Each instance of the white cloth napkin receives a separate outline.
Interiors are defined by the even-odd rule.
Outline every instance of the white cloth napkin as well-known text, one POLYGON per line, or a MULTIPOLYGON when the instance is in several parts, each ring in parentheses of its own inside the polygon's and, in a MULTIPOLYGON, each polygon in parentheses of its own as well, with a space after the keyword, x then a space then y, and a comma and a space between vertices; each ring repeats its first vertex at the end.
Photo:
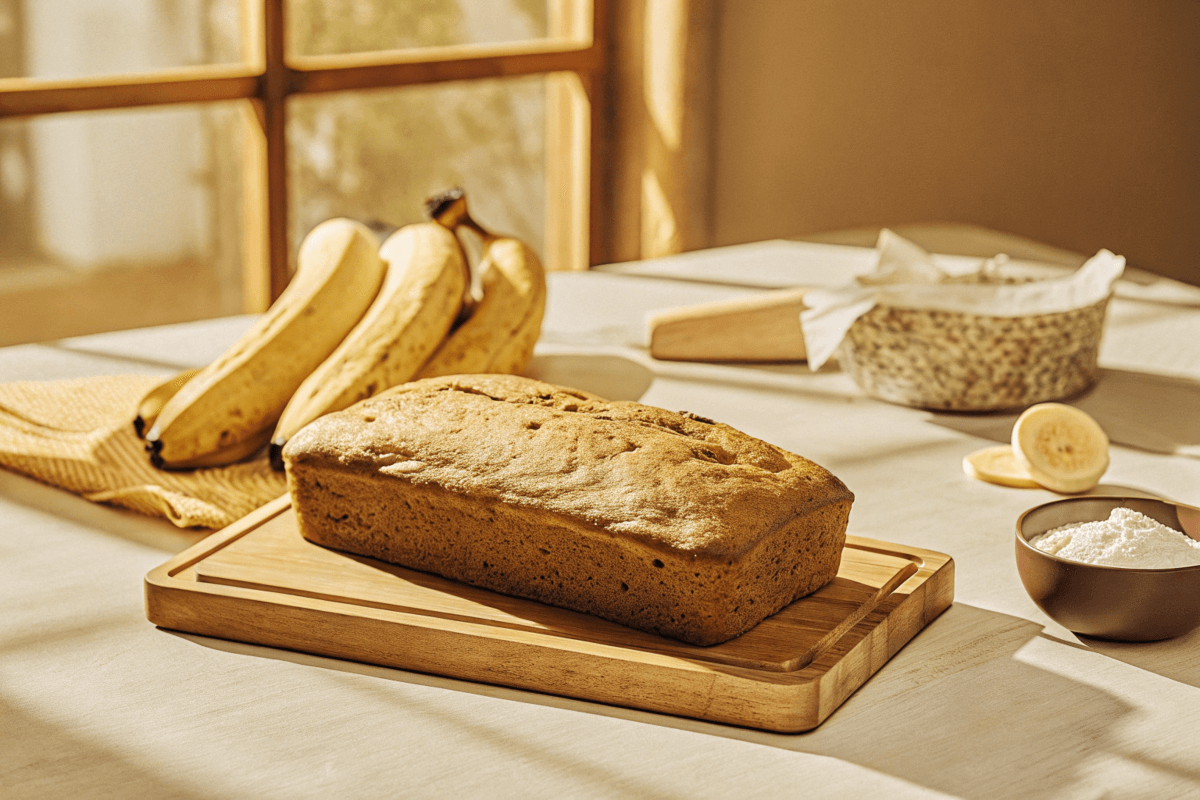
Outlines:
MULTIPOLYGON (((884 228, 878 240, 879 259, 874 272, 857 277, 852 283, 840 289, 810 291, 804 298, 806 308, 800 316, 810 369, 817 370, 831 357, 855 321, 878 304, 901 308, 937 310, 1000 317, 1019 317, 1061 312, 1089 306, 1110 295, 1125 266, 1125 258, 1102 249, 1075 272, 1065 277, 1014 284, 946 283, 952 276, 942 270, 921 247, 884 228)), ((981 262, 975 274, 1003 274, 1007 258, 1002 255, 981 262)))

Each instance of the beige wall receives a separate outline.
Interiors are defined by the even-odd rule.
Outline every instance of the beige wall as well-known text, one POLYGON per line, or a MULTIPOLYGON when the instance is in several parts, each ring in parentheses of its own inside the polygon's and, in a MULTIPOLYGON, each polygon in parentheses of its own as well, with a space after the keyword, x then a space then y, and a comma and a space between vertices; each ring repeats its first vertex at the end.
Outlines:
POLYGON ((716 17, 714 161, 712 176, 712 243, 726 244, 857 226, 922 221, 970 222, 1086 253, 1105 247, 1127 256, 1132 264, 1200 284, 1200 1, 1179 0, 721 0, 716 17))

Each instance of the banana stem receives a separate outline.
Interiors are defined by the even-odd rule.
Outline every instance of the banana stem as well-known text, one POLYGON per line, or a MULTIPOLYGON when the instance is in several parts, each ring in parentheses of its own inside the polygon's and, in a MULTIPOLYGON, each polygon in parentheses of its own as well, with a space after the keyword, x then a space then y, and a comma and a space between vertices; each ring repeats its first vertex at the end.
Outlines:
POLYGON ((460 228, 468 229, 481 238, 485 248, 500 237, 494 234, 475 221, 469 214, 465 193, 461 188, 456 187, 433 196, 426 200, 426 211, 433 220, 454 231, 460 228))
MULTIPOLYGON (((467 211, 465 192, 458 186, 428 198, 425 202, 425 209, 431 219, 457 235, 457 228, 470 218, 467 211)), ((463 264, 465 283, 464 294, 460 312, 451 329, 455 329, 469 318, 473 312, 477 301, 473 293, 474 282, 471 266, 464 257, 463 264)))
MULTIPOLYGON (((460 229, 469 230, 480 238, 484 253, 500 237, 478 224, 469 213, 464 189, 456 187, 428 198, 425 204, 427 214, 435 221, 458 235, 460 229)), ((464 259, 466 287, 462 309, 452 329, 456 328, 470 317, 477 302, 472 290, 473 284, 471 268, 464 259)))
POLYGON ((465 211, 459 219, 456 227, 469 230, 479 237, 482 241, 485 248, 498 237, 479 224, 465 211))

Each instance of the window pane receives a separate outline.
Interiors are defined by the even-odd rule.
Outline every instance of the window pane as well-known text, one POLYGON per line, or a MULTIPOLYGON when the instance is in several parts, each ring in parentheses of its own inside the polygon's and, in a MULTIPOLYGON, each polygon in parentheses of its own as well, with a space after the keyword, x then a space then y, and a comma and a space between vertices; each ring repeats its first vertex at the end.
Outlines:
POLYGON ((390 0, 287 0, 289 52, 299 55, 324 55, 367 51, 536 40, 547 37, 548 0, 409 0, 405 2, 390 0))
POLYGON ((294 254, 303 235, 328 217, 343 216, 397 226, 423 220, 423 199, 443 189, 461 185, 466 191, 473 215, 486 227, 523 238, 541 254, 545 236, 545 78, 523 78, 293 97, 289 107, 290 252, 294 254))
POLYGON ((242 308, 242 144, 247 116, 239 103, 146 110, 68 114, 0 121, 0 345, 240 313, 242 308))
POLYGON ((61 79, 111 74, 144 73, 192 65, 236 63, 242 59, 241 0, 36 0, 0 0, 0 77, 21 77, 61 79))

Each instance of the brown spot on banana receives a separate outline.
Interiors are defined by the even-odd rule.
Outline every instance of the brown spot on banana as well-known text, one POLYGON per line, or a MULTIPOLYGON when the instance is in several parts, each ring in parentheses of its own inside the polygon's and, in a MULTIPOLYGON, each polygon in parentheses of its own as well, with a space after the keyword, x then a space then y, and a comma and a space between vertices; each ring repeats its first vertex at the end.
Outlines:
POLYGON ((495 373, 520 374, 527 366, 533 355, 536 344, 540 336, 545 306, 545 291, 535 301, 526 317, 499 350, 485 371, 495 373))
POLYGON ((226 459, 234 447, 245 446, 272 428, 298 386, 336 347, 360 319, 376 295, 384 276, 384 265, 378 255, 372 233, 352 220, 336 219, 320 224, 306 237, 300 249, 297 272, 285 291, 256 324, 218 359, 195 375, 165 405, 146 435, 158 462, 167 467, 193 463, 204 458, 226 459))
POLYGON ((271 430, 267 428, 252 436, 233 443, 227 447, 191 459, 166 463, 158 453, 151 453, 151 462, 158 468, 168 470, 188 470, 226 466, 248 460, 258 455, 270 437, 271 430))
MULTIPOLYGON (((459 186, 430 197, 425 202, 426 213, 432 221, 441 225, 457 235, 458 228, 464 225, 468 225, 478 232, 482 230, 470 219, 467 209, 465 193, 459 186)), ((463 268, 465 281, 462 306, 451 328, 452 331, 463 324, 474 312, 477 300, 472 294, 472 276, 469 264, 464 257, 463 268)))
POLYGON ((282 468, 282 447, 302 427, 323 414, 341 410, 366 397, 411 379, 448 334, 460 309, 465 288, 465 256, 453 232, 433 222, 404 226, 389 238, 380 249, 380 255, 387 264, 387 275, 375 302, 337 349, 302 383, 284 409, 272 438, 272 464, 282 468))
POLYGON ((542 265, 533 250, 519 240, 504 237, 494 239, 489 245, 481 262, 483 295, 471 317, 450 334, 416 376, 420 378, 486 372, 510 339, 512 331, 520 327, 536 304, 544 302, 545 280, 542 265))

